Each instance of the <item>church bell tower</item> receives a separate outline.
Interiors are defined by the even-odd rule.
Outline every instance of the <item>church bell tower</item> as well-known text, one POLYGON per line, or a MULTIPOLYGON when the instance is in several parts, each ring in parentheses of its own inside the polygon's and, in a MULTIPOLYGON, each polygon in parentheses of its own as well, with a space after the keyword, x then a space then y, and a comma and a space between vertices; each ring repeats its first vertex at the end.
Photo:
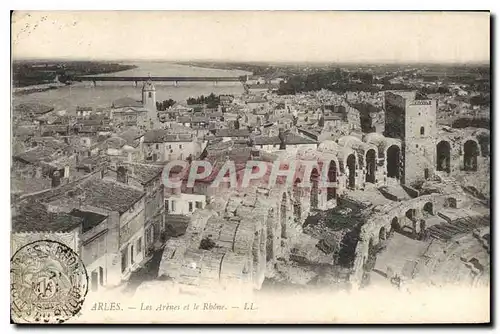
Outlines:
POLYGON ((142 89, 142 103, 144 107, 150 111, 154 111, 156 113, 157 109, 156 104, 156 90, 151 78, 144 84, 144 85, 142 89))

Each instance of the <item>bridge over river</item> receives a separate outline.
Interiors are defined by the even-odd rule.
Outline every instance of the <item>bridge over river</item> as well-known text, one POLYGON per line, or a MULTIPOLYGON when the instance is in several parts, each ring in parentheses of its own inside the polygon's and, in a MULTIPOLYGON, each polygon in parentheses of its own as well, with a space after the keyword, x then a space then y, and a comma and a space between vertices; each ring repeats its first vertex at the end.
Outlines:
POLYGON ((220 82, 238 82, 245 83, 247 79, 247 76, 229 77, 207 77, 203 76, 191 77, 185 76, 181 77, 159 76, 89 76, 81 76, 76 78, 76 81, 88 82, 92 82, 95 87, 98 82, 133 82, 137 86, 139 82, 144 82, 149 80, 159 82, 172 82, 175 87, 181 82, 213 82, 215 86, 220 82))

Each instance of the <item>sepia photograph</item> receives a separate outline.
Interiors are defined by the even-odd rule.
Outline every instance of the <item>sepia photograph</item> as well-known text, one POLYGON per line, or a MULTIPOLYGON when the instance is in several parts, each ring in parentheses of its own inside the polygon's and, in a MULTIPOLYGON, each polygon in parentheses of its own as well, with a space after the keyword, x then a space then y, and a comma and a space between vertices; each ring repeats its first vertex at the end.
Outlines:
POLYGON ((491 177, 491 103, 490 35, 492 19, 488 11, 22 11, 11 11, 10 208, 10 323, 14 324, 490 324, 491 177))

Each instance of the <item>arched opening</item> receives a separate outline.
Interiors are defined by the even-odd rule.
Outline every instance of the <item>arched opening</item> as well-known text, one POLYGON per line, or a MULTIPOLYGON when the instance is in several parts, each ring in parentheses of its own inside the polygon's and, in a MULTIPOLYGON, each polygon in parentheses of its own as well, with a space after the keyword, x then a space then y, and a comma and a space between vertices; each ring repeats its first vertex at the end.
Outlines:
POLYGON ((391 145, 387 151, 387 176, 393 178, 399 179, 400 177, 400 148, 396 145, 391 145))
POLYGON ((311 209, 317 209, 318 207, 318 183, 319 173, 318 171, 315 167, 311 173, 310 179, 311 185, 310 201, 310 205, 311 209))
POLYGON ((119 166, 117 170, 117 181, 120 182, 124 183, 128 183, 127 170, 124 166, 119 166))
POLYGON ((350 154, 347 159, 347 163, 348 181, 348 187, 352 189, 356 188, 355 187, 355 182, 356 164, 356 160, 354 154, 350 154))
POLYGON ((370 238, 368 246, 368 256, 364 269, 367 273, 373 270, 375 266, 377 258, 377 255, 379 248, 375 243, 373 239, 374 238, 370 238))
POLYGON ((394 217, 391 221, 391 233, 398 231, 400 231, 401 227, 401 226, 397 217, 394 217))
POLYGON ((420 135, 424 135, 425 133, 425 129, 422 125, 420 128, 420 135))
POLYGON ((477 159, 479 154, 479 150, 478 145, 475 141, 471 140, 468 140, 464 145, 464 170, 467 171, 477 171, 477 159))
POLYGON ((370 149, 366 154, 366 182, 376 183, 375 182, 376 160, 376 153, 374 149, 370 149))
POLYGON ((299 185, 301 181, 300 179, 296 179, 293 185, 293 215, 295 218, 295 222, 299 222, 302 216, 302 209, 300 205, 300 187, 299 185))
POLYGON ((446 202, 446 206, 450 208, 457 208, 457 200, 454 198, 450 198, 452 197, 448 198, 447 198, 446 202))
POLYGON ((386 241, 387 237, 387 233, 385 227, 381 227, 381 229, 379 231, 379 242, 381 243, 386 241))
POLYGON ((490 155, 490 135, 488 134, 480 133, 477 138, 480 146, 481 152, 481 156, 485 157, 490 155))
POLYGON ((372 237, 371 239, 370 237, 368 248, 368 253, 369 255, 373 253, 373 251, 375 244, 372 237))
POLYGON ((408 219, 412 221, 414 219, 415 215, 415 211, 414 209, 410 209, 406 211, 405 215, 408 219))
POLYGON ((449 142, 445 141, 440 141, 437 145, 436 149, 437 153, 437 161, 436 159, 437 166, 437 170, 440 171, 444 171, 448 173, 450 173, 450 164, 451 148, 449 142))
POLYGON ((255 231, 254 238, 252 246, 252 275, 254 279, 254 283, 256 283, 257 285, 258 279, 260 266, 259 261, 259 247, 260 235, 259 231, 255 231))
POLYGON ((293 194, 293 212, 295 219, 296 222, 300 222, 302 213, 301 210, 301 206, 300 199, 301 195, 300 188, 299 184, 301 183, 301 179, 296 179, 294 183, 293 194))
POLYGON ((262 283, 264 278, 266 266, 266 261, 267 257, 266 253, 267 230, 266 227, 263 227, 260 233, 259 248, 259 283, 260 284, 262 283))
POLYGON ((266 262, 272 261, 274 258, 274 237, 273 222, 274 214, 273 209, 270 209, 267 220, 266 224, 267 228, 267 232, 266 253, 266 262))
POLYGON ((427 202, 426 204, 425 202, 423 209, 424 213, 428 214, 429 215, 433 215, 433 206, 432 202, 427 202))
POLYGON ((283 193, 280 208, 280 214, 281 234, 281 238, 286 238, 287 236, 286 226, 287 220, 287 200, 286 193, 283 193))
MULTIPOLYGON (((333 183, 337 182, 337 167, 335 161, 331 160, 329 165, 328 174, 328 182, 333 183)), ((336 197, 336 186, 329 186, 327 190, 327 200, 335 199, 336 197)))

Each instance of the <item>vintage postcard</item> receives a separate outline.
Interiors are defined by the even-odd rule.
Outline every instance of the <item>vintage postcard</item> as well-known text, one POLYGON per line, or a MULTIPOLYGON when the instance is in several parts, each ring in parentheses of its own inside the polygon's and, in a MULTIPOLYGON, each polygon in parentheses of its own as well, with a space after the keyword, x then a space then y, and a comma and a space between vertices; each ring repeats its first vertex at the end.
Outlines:
POLYGON ((279 324, 490 323, 490 103, 490 12, 201 11, 16 11, 12 13, 11 202, 10 268, 11 322, 17 324, 79 323, 84 324, 275 323, 279 324))

